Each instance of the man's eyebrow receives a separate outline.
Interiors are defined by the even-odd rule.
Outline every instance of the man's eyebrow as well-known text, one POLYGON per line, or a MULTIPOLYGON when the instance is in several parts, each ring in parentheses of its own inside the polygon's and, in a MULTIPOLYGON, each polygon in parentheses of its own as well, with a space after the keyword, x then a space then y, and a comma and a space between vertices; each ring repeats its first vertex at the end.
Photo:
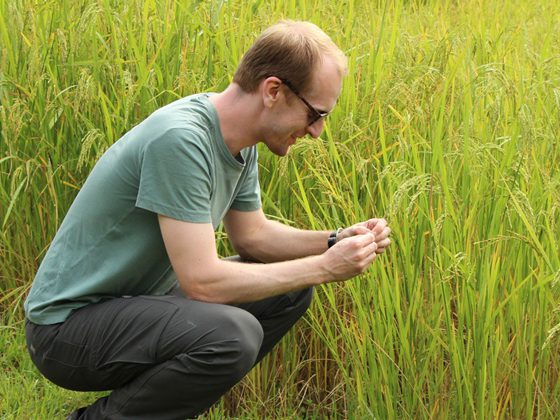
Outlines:
POLYGON ((336 107, 338 102, 335 102, 335 103, 331 109, 327 111, 317 108, 316 107, 317 111, 318 111, 322 113, 326 113, 329 114, 333 112, 336 107))

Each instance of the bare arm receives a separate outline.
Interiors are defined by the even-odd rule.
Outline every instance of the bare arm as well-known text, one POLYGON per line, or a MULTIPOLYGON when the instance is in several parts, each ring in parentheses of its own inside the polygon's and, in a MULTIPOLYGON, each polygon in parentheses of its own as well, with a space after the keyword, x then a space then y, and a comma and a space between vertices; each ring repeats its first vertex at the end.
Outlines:
POLYGON ((187 295, 194 299, 211 302, 228 303, 253 301, 331 281, 345 280, 365 271, 375 258, 377 246, 374 235, 370 233, 353 237, 340 242, 322 254, 294 260, 269 264, 246 264, 222 260, 217 255, 213 229, 211 224, 199 224, 180 221, 160 215, 159 221, 165 245, 174 270, 178 278, 180 285, 187 295))
POLYGON ((267 219, 261 209, 249 212, 230 210, 224 219, 224 224, 230 240, 236 252, 245 259, 267 263, 274 262, 292 260, 313 255, 319 255, 327 250, 327 241, 330 231, 314 231, 298 229, 267 219))
MULTIPOLYGON (((230 210, 223 221, 230 240, 236 251, 243 259, 265 262, 271 262, 291 260, 308 256, 321 254, 327 250, 327 240, 331 231, 321 231, 301 230, 273 221, 268 220, 261 209, 249 212, 230 210)), ((338 237, 338 241, 354 236, 373 232, 378 246, 376 253, 383 253, 390 243, 389 237, 391 230, 384 219, 370 219, 364 222, 357 223, 343 230, 338 237)))

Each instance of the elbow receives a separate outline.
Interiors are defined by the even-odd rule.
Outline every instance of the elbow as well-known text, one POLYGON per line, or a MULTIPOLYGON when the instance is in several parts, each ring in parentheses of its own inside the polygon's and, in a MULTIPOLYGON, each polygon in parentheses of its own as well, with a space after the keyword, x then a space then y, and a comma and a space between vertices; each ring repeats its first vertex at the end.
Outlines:
POLYGON ((232 241, 231 243, 235 251, 240 258, 241 262, 264 263, 265 260, 259 251, 259 246, 252 246, 251 242, 247 241, 243 242, 237 241, 232 241))
POLYGON ((212 295, 203 289, 190 287, 186 289, 183 286, 183 290, 188 298, 192 300, 209 303, 218 303, 212 295))
POLYGON ((237 251, 240 258, 241 262, 248 262, 261 263, 262 261, 256 257, 251 253, 248 252, 244 250, 235 250, 237 251))
POLYGON ((179 284, 182 290, 186 297, 193 300, 202 301, 207 301, 208 297, 204 294, 204 290, 191 279, 183 279, 179 277, 179 284))
POLYGON ((228 303, 226 298, 219 290, 219 281, 213 280, 218 277, 213 276, 212 271, 210 270, 201 273, 186 273, 182 275, 177 274, 179 284, 184 294, 190 299, 210 303, 228 303))
POLYGON ((250 248, 245 244, 235 241, 237 242, 232 242, 232 245, 235 251, 238 255, 242 261, 258 261, 255 257, 250 251, 250 248))
POLYGON ((202 282, 182 281, 180 284, 181 288, 186 296, 190 299, 202 302, 211 303, 227 303, 219 294, 212 290, 212 288, 202 282))

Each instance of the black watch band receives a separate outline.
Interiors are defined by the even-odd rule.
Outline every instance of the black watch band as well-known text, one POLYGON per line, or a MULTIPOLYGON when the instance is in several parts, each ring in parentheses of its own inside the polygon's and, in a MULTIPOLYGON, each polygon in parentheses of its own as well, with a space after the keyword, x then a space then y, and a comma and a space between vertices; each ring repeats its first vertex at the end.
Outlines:
POLYGON ((337 230, 331 232, 329 236, 327 244, 329 249, 330 248, 337 242, 337 237, 339 233, 343 230, 342 228, 338 228, 337 230))

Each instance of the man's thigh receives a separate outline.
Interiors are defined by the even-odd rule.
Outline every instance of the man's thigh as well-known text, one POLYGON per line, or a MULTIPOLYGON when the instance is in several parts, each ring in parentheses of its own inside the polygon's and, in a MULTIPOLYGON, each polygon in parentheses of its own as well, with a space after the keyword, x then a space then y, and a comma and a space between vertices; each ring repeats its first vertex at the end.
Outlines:
POLYGON ((111 299, 100 303, 89 305, 76 311, 63 323, 55 327, 47 326, 42 340, 41 326, 28 325, 28 342, 32 358, 44 375, 58 385, 75 390, 104 390, 118 388, 148 369, 179 354, 194 351, 203 346, 210 345, 229 339, 233 323, 241 323, 249 328, 260 328, 255 319, 246 311, 230 306, 200 302, 172 295, 164 296, 145 296, 111 299))

